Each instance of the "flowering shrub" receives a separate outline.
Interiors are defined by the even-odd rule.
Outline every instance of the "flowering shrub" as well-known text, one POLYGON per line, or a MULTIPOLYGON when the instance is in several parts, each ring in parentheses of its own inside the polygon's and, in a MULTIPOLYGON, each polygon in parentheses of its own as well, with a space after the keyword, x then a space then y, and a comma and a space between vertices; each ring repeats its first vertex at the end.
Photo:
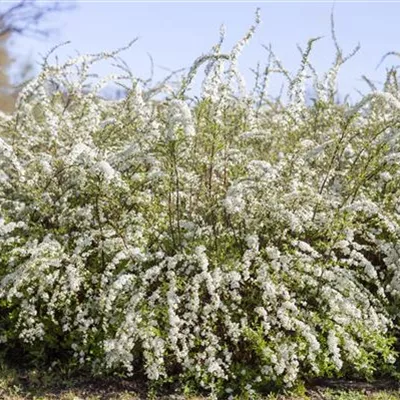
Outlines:
POLYGON ((21 91, 15 114, 0 116, 0 340, 6 348, 19 348, 32 357, 52 355, 67 357, 74 367, 89 366, 95 371, 144 372, 148 379, 157 382, 178 376, 181 382, 210 389, 215 395, 241 393, 251 395, 269 385, 290 386, 309 376, 355 375, 372 376, 377 368, 395 363, 393 331, 397 327, 400 291, 399 204, 400 172, 399 120, 400 98, 395 68, 389 72, 382 92, 374 88, 357 105, 335 103, 336 76, 346 58, 339 47, 332 68, 320 79, 308 61, 314 39, 308 42, 298 73, 290 75, 271 51, 265 72, 258 72, 254 91, 246 91, 237 66, 238 56, 260 21, 257 15, 256 23, 228 55, 220 52, 224 36, 208 55, 198 58, 177 89, 166 84, 149 89, 147 83, 129 76, 108 78, 130 80, 131 86, 123 100, 105 102, 97 93, 109 79, 87 86, 90 66, 101 59, 115 58, 116 53, 81 56, 62 65, 44 63, 42 72, 21 91), (272 73, 282 73, 288 81, 288 101, 272 100, 267 96, 268 81, 272 73), (205 76, 200 97, 189 98, 188 89, 198 70, 205 65, 205 76), (309 72, 313 73, 316 98, 307 106, 304 92, 309 72))

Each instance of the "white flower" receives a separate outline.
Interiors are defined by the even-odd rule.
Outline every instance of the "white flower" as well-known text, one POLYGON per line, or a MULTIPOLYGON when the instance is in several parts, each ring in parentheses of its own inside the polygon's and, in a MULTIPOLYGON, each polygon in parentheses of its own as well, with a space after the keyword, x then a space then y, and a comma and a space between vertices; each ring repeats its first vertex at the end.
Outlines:
POLYGON ((95 171, 101 173, 107 181, 109 181, 116 177, 118 173, 108 162, 103 160, 103 161, 98 162, 94 167, 95 171))

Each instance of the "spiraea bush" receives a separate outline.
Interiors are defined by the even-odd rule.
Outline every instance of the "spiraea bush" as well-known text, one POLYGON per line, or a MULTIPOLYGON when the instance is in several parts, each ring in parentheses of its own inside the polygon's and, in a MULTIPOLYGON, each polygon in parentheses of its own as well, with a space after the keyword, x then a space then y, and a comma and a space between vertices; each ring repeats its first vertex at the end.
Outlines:
POLYGON ((373 377, 375 373, 395 367, 400 287, 400 192, 400 96, 395 68, 389 71, 382 91, 374 87, 356 104, 335 102, 337 73, 347 58, 336 43, 336 56, 330 70, 319 77, 308 60, 315 38, 308 42, 297 73, 288 73, 270 49, 267 68, 258 70, 254 89, 246 92, 238 67, 237 58, 259 23, 259 16, 247 35, 227 54, 222 52, 224 33, 209 54, 199 57, 178 86, 153 86, 130 75, 110 77, 90 85, 90 67, 100 59, 116 59, 116 53, 80 56, 61 65, 44 62, 42 72, 23 89, 14 114, 0 116, 0 338, 5 356, 16 353, 33 360, 68 362, 72 369, 88 368, 97 373, 144 374, 152 382, 178 381, 184 387, 205 388, 216 396, 252 396, 268 387, 289 387, 310 377, 335 376, 373 377), (97 93, 111 78, 130 86, 123 100, 105 102, 97 93), (271 100, 266 89, 272 74, 282 74, 288 83, 287 101, 271 100), (188 91, 199 70, 205 73, 200 95, 191 98, 188 91), (305 90, 311 75, 316 99, 307 104, 305 90))

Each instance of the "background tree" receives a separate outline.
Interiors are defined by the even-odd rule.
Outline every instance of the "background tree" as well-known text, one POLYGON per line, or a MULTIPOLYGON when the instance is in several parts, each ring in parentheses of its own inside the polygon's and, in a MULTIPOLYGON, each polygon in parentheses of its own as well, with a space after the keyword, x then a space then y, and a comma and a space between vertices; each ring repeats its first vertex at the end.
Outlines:
MULTIPOLYGON (((30 37, 43 40, 50 35, 54 31, 47 24, 48 17, 55 13, 61 12, 71 8, 71 3, 67 4, 60 1, 48 2, 44 3, 36 0, 20 0, 10 4, 0 0, 0 110, 6 112, 12 112, 14 108, 15 100, 18 90, 12 83, 9 75, 10 69, 15 60, 11 55, 9 51, 10 40, 18 35, 30 37)), ((28 68, 25 62, 24 69, 28 68)))

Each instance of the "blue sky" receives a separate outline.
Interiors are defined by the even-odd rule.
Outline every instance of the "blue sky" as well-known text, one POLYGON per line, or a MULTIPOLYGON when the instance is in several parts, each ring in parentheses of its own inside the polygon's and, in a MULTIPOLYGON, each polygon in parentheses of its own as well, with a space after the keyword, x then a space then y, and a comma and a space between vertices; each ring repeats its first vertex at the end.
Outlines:
MULTIPOLYGON (((228 3, 215 2, 195 3, 188 1, 184 3, 158 2, 78 2, 74 10, 54 16, 48 24, 59 31, 46 40, 40 41, 24 38, 15 39, 12 46, 13 52, 19 58, 30 60, 40 60, 39 52, 43 54, 56 44, 69 40, 71 44, 60 49, 57 53, 61 59, 80 53, 90 53, 122 47, 133 38, 140 36, 139 41, 121 55, 139 77, 147 77, 151 68, 147 53, 151 54, 156 65, 155 76, 161 78, 167 73, 161 66, 172 70, 189 66, 197 56, 208 51, 219 38, 219 27, 223 22, 228 30, 225 49, 229 50, 236 41, 240 39, 254 20, 254 12, 257 7, 261 7, 262 23, 251 43, 244 51, 240 61, 241 68, 246 78, 250 79, 252 75, 248 68, 256 66, 257 61, 266 62, 267 54, 261 44, 271 44, 275 52, 289 70, 295 71, 301 58, 295 44, 304 46, 310 37, 325 36, 315 46, 312 61, 319 71, 325 70, 333 61, 334 47, 330 38, 330 14, 333 2, 263 3, 254 2, 228 3)), ((355 89, 366 90, 366 85, 360 80, 362 73, 377 81, 382 81, 386 67, 399 62, 393 57, 376 69, 382 55, 389 51, 400 51, 400 3, 366 2, 360 3, 335 3, 335 19, 338 39, 344 50, 349 51, 360 41, 361 51, 343 67, 340 78, 340 92, 355 95, 355 89)), ((110 72, 110 66, 103 65, 98 67, 96 72, 103 74, 110 72)), ((279 81, 271 89, 277 90, 279 81)))

